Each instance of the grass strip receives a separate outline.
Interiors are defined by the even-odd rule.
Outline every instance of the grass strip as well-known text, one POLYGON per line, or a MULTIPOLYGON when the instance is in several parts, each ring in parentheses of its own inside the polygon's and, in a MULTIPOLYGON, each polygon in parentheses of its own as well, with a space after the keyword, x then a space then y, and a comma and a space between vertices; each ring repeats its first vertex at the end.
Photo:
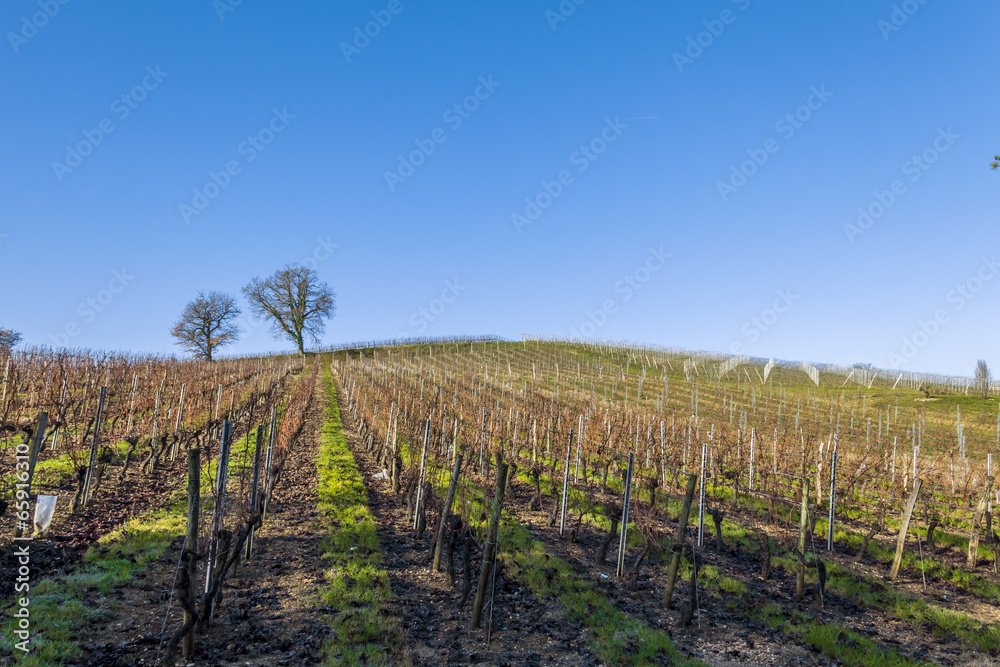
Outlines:
POLYGON ((329 369, 325 368, 323 378, 328 394, 327 417, 322 429, 318 464, 318 507, 329 530, 321 545, 323 557, 331 561, 319 594, 322 601, 335 611, 329 620, 334 635, 323 646, 324 665, 376 665, 407 664, 402 633, 386 606, 392 595, 386 573, 381 567, 381 556, 374 518, 367 505, 367 494, 358 468, 343 432, 334 383, 329 369))
POLYGON ((894 650, 886 648, 857 632, 832 624, 821 623, 811 616, 797 610, 793 611, 791 617, 787 616, 780 606, 774 603, 766 603, 757 610, 754 616, 759 620, 804 644, 811 646, 817 651, 827 657, 834 658, 847 667, 912 667, 929 664, 905 657, 894 650))

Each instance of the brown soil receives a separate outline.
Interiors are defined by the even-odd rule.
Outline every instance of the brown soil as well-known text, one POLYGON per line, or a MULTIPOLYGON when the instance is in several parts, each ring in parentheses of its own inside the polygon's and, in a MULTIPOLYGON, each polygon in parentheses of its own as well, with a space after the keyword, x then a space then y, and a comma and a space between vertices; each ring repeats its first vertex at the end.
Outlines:
MULTIPOLYGON (((134 456, 122 484, 118 482, 122 465, 121 461, 108 467, 99 487, 93 492, 91 503, 74 514, 70 514, 70 506, 77 487, 76 480, 68 476, 53 484, 40 484, 33 488, 34 493, 59 496, 48 536, 36 538, 31 542, 32 566, 39 577, 46 578, 71 573, 88 547, 96 543, 101 536, 118 528, 130 519, 163 504, 169 495, 185 477, 186 458, 180 457, 174 462, 164 462, 150 475, 140 474, 141 456, 134 456)), ((8 561, 16 560, 13 554, 14 515, 12 507, 0 520, 0 534, 5 536, 0 543, 0 567, 8 567, 8 561)), ((0 581, 0 599, 8 599, 13 591, 13 580, 6 578, 0 581)))

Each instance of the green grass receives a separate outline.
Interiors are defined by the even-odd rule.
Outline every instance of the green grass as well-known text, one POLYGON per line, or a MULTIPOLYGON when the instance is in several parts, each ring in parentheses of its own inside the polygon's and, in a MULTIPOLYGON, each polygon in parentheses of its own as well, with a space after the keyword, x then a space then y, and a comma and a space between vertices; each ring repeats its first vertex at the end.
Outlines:
POLYGON ((790 619, 779 605, 772 603, 766 603, 756 610, 754 616, 759 620, 814 649, 825 656, 838 659, 840 663, 849 667, 907 667, 927 664, 901 655, 893 649, 887 648, 856 632, 831 624, 822 623, 811 616, 799 611, 794 611, 790 619))
MULTIPOLYGON (((967 645, 984 653, 993 654, 1000 652, 1000 626, 980 623, 964 613, 956 612, 932 605, 911 594, 894 588, 888 583, 855 573, 834 563, 827 563, 827 590, 853 600, 861 605, 879 609, 894 617, 907 622, 923 632, 929 632, 939 638, 955 637, 967 645)), ((794 573, 797 563, 793 557, 775 556, 772 563, 794 573)), ((812 568, 807 568, 807 585, 813 585, 812 568)))
MULTIPOLYGON (((85 553, 81 566, 72 574, 62 577, 45 579, 33 585, 30 593, 31 633, 30 653, 20 658, 19 664, 34 667, 57 665, 80 656, 80 633, 89 623, 108 618, 119 603, 107 597, 115 588, 130 584, 138 573, 147 569, 165 554, 171 543, 185 532, 187 501, 184 492, 175 492, 166 506, 129 521, 121 529, 103 537, 85 553)), ((8 620, 1 631, 8 637, 13 637, 14 622, 8 620)))
POLYGON ((543 543, 533 539, 527 529, 512 519, 504 518, 500 538, 501 550, 500 559, 507 565, 507 575, 528 585, 537 598, 552 596, 562 605, 568 620, 581 620, 585 628, 590 631, 589 644, 596 657, 607 665, 645 665, 652 664, 697 665, 703 664, 679 653, 669 637, 620 611, 610 604, 602 590, 578 576, 568 563, 547 553, 543 543))
POLYGON ((381 557, 374 518, 367 505, 367 495, 357 466, 343 433, 334 383, 328 369, 324 369, 324 379, 329 397, 327 418, 323 426, 318 465, 319 508, 330 531, 322 540, 323 557, 330 561, 319 594, 321 600, 335 611, 330 620, 334 635, 323 647, 326 665, 388 665, 406 661, 401 631, 386 608, 391 595, 387 575, 381 567, 381 557))

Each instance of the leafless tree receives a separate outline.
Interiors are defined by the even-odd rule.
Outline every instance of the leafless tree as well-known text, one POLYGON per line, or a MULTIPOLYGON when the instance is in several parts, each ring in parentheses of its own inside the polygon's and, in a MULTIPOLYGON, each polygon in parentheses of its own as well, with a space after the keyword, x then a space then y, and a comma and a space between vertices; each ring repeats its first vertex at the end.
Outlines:
POLYGON ((6 329, 0 328, 0 350, 8 350, 8 351, 19 343, 21 339, 21 333, 11 329, 6 329))
POLYGON ((197 298, 187 304, 179 319, 170 332, 177 339, 177 343, 196 356, 211 361, 215 350, 235 342, 240 338, 236 319, 241 313, 234 296, 220 292, 212 291, 207 294, 199 292, 197 298))
POLYGON ((990 372, 986 360, 980 359, 976 363, 975 378, 976 387, 980 389, 981 397, 984 399, 988 398, 990 386, 990 372))
POLYGON ((325 331, 326 320, 335 315, 335 294, 326 283, 319 281, 317 272, 310 268, 291 264, 265 279, 255 277, 243 289, 253 312, 258 317, 272 320, 272 333, 278 338, 285 336, 296 344, 300 355, 304 355, 304 340, 307 335, 316 344, 325 331))

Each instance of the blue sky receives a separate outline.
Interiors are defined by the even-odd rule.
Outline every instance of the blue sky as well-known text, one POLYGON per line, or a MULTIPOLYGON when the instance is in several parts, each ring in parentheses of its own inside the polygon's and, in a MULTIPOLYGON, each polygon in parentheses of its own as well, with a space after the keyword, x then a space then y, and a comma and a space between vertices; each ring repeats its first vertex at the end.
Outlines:
MULTIPOLYGON (((0 324, 21 330, 27 343, 175 353, 169 325, 198 290, 238 291, 249 280, 291 262, 310 262, 338 294, 338 311, 323 341, 462 333, 581 335, 789 359, 968 374, 979 356, 999 365, 1000 288, 996 218, 1000 179, 987 165, 1000 146, 996 3, 959 1, 803 3, 718 0, 704 3, 582 2, 433 3, 423 0, 332 3, 232 1, 109 5, 11 0, 0 9, 1 155, 0 257, 9 276, 0 292, 0 324)), ((288 348, 251 322, 234 354, 288 348)))

